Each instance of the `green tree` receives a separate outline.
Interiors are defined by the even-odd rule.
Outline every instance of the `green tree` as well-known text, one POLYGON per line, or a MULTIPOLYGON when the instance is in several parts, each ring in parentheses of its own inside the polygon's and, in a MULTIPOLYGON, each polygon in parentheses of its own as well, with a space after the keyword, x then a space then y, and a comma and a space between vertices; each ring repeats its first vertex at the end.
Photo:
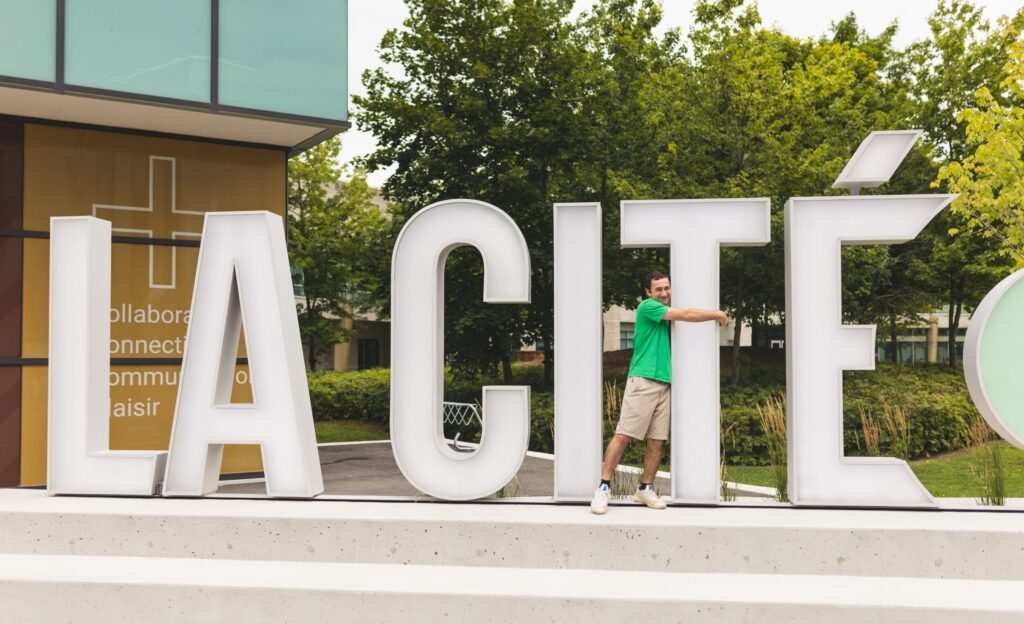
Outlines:
MULTIPOLYGON (((408 0, 409 16, 402 28, 387 32, 379 47, 383 62, 400 67, 402 75, 391 75, 382 68, 368 71, 363 78, 368 95, 355 98, 359 122, 377 137, 378 149, 365 160, 369 169, 398 165, 382 190, 401 207, 395 217, 404 222, 417 211, 441 199, 465 197, 491 202, 511 215, 524 234, 531 253, 534 304, 541 306, 551 301, 550 219, 551 179, 565 157, 565 140, 572 137, 573 107, 578 98, 566 80, 576 65, 565 18, 573 3, 561 0, 534 0, 509 4, 500 0, 408 0)), ((508 374, 510 353, 524 336, 543 338, 550 349, 550 330, 541 324, 527 325, 524 307, 483 305, 473 293, 480 292, 482 265, 478 253, 459 249, 448 258, 445 279, 446 352, 457 373, 475 374, 504 360, 508 374)))
POLYGON ((937 286, 937 290, 945 295, 947 310, 947 365, 957 366, 956 339, 963 312, 973 310, 988 292, 1013 266, 1013 262, 999 251, 998 245, 993 244, 994 239, 976 235, 953 228, 948 228, 948 224, 961 219, 956 213, 946 213, 936 218, 936 227, 930 228, 920 237, 932 246, 925 269, 925 278, 937 286))
POLYGON ((290 160, 288 166, 288 211, 287 228, 291 265, 302 273, 304 302, 297 307, 301 337, 308 348, 308 366, 315 370, 318 355, 335 344, 349 339, 352 332, 343 321, 351 318, 354 311, 379 307, 381 264, 382 249, 388 249, 389 219, 373 202, 374 192, 368 185, 364 174, 357 169, 349 180, 342 180, 345 169, 338 164, 340 140, 333 138, 290 160))
POLYGON ((951 191, 960 193, 952 208, 965 218, 967 229, 984 237, 992 237, 999 242, 1002 253, 1012 258, 1017 268, 1024 267, 1024 41, 1015 27, 1007 23, 1006 28, 1012 35, 1012 41, 1007 46, 1008 60, 1004 67, 1003 79, 998 86, 999 98, 986 86, 976 92, 978 107, 962 111, 958 117, 966 124, 967 144, 972 151, 959 162, 951 162, 940 170, 938 182, 947 184, 951 191))
MULTIPOLYGON (((632 113, 638 110, 644 80, 665 64, 663 50, 672 46, 671 35, 661 43, 652 34, 661 12, 652 0, 603 0, 575 21, 571 19, 572 0, 408 0, 410 14, 402 28, 387 32, 380 46, 382 60, 403 70, 399 76, 378 68, 363 75, 367 96, 356 98, 358 120, 377 137, 378 149, 365 160, 369 169, 398 165, 383 190, 402 207, 401 220, 439 199, 467 197, 488 201, 504 210, 517 222, 529 246, 533 273, 531 306, 484 306, 469 294, 479 292, 481 265, 478 255, 470 251, 454 252, 446 265, 446 349, 457 373, 490 370, 500 361, 510 379, 509 353, 525 340, 542 342, 545 348, 545 378, 551 381, 554 355, 553 326, 552 204, 561 201, 599 200, 608 210, 607 223, 616 222, 618 196, 642 178, 639 164, 650 151, 632 113)), ((634 269, 632 279, 616 279, 606 293, 606 300, 636 300, 638 278, 634 269)), ((623 276, 618 257, 606 250, 608 275, 623 276)), ((606 246, 618 250, 617 229, 606 228, 606 246)))
POLYGON ((739 326, 744 320, 761 327, 784 317, 783 206, 788 197, 832 194, 831 184, 858 145, 871 130, 899 126, 906 109, 906 90, 896 71, 891 43, 895 26, 872 38, 863 33, 852 14, 834 27, 832 36, 803 41, 763 27, 755 6, 736 0, 708 0, 697 3, 695 28, 690 36, 693 64, 667 76, 665 90, 658 103, 675 101, 665 132, 672 137, 658 160, 664 196, 695 197, 769 197, 772 202, 772 243, 763 247, 724 250, 722 261, 722 301, 737 322, 734 343, 732 380, 739 381, 739 326))
POLYGON ((574 30, 582 41, 584 63, 577 70, 585 87, 577 128, 580 154, 560 187, 560 196, 571 201, 594 201, 601 204, 604 217, 603 240, 603 293, 605 306, 618 305, 634 308, 643 295, 642 278, 654 268, 666 269, 667 253, 660 249, 622 249, 620 243, 620 201, 630 199, 654 199, 666 197, 659 167, 660 153, 679 139, 667 132, 669 117, 678 114, 678 94, 671 91, 676 82, 671 78, 688 71, 690 65, 676 31, 670 30, 663 35, 656 34, 663 15, 660 5, 652 0, 600 0, 579 18, 574 30))
MULTIPOLYGON (((992 31, 980 8, 968 1, 942 0, 929 19, 931 37, 910 45, 906 55, 912 76, 913 125, 923 130, 933 152, 931 179, 935 179, 940 165, 962 161, 968 152, 966 121, 960 116, 961 112, 979 105, 976 95, 982 87, 999 90, 998 85, 1007 57, 1008 30, 992 31)), ((1007 270, 1007 259, 998 253, 998 240, 994 237, 971 234, 962 213, 954 209, 941 213, 919 238, 927 242, 926 278, 947 309, 947 365, 957 365, 956 340, 962 313, 973 308, 1007 270)), ((1024 13, 1019 11, 1013 22, 1020 24, 1024 13)), ((913 188, 906 192, 925 192, 925 188, 913 188)))
MULTIPOLYGON (((945 160, 961 161, 967 154, 966 120, 958 116, 961 111, 979 107, 978 90, 984 87, 995 89, 1002 78, 1003 68, 1007 61, 1007 45, 1024 22, 1024 10, 1019 11, 1012 19, 1013 28, 1005 28, 992 32, 991 25, 984 16, 982 9, 969 0, 940 0, 935 11, 929 17, 930 37, 913 43, 908 47, 906 57, 912 76, 912 93, 914 97, 913 121, 915 126, 924 130, 927 140, 937 149, 937 156, 945 160)), ((996 88, 994 98, 1003 102, 1002 92, 996 88)))

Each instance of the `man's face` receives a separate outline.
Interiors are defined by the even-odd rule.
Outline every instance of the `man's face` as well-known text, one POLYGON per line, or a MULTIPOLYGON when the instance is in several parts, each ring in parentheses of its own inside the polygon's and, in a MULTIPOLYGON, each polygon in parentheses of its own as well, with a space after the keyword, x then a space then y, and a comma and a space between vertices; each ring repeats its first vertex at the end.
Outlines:
POLYGON ((645 291, 649 298, 654 298, 666 305, 670 305, 671 297, 671 290, 670 280, 668 277, 650 281, 650 288, 645 291))

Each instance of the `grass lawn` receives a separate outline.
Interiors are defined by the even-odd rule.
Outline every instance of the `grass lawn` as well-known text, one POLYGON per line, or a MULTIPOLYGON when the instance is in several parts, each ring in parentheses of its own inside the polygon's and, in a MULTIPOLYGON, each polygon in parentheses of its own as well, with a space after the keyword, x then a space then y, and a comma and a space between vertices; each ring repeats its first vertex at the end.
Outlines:
MULTIPOLYGON (((971 450, 961 450, 935 458, 911 462, 912 469, 933 495, 941 497, 976 497, 980 495, 981 488, 971 469, 971 450)), ((1024 452, 1003 442, 995 443, 1001 456, 1007 497, 1024 497, 1024 452)))
MULTIPOLYGON (((918 478, 933 495, 939 497, 979 497, 982 490, 971 469, 971 450, 961 450, 930 459, 912 461, 911 466, 918 478)), ((1006 497, 1024 497, 1024 452, 1004 443, 996 443, 1001 455, 1006 483, 1006 497)), ((770 466, 727 466, 727 478, 731 481, 755 485, 772 486, 770 466)))
POLYGON ((382 440, 389 439, 389 434, 386 428, 378 424, 369 422, 345 420, 337 421, 315 421, 316 436, 318 443, 382 440))
POLYGON ((725 476, 728 481, 753 485, 773 487, 771 472, 771 467, 767 466, 727 466, 725 476))

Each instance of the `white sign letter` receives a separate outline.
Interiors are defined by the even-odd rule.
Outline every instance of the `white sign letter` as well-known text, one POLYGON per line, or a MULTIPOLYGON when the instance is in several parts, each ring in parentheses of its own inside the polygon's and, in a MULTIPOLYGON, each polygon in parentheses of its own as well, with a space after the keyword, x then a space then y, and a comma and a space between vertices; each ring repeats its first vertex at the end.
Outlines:
POLYGON ((602 409, 602 273, 601 206, 596 203, 567 204, 554 205, 554 339, 558 355, 555 362, 554 448, 555 497, 560 500, 589 498, 601 469, 602 439, 601 423, 602 409))
MULTIPOLYGON (((742 199, 625 201, 621 205, 621 239, 623 247, 669 247, 673 308, 719 309, 719 263, 721 246, 759 246, 770 241, 770 199, 742 199)), ((720 494, 720 456, 719 327, 715 322, 695 323, 675 322, 672 328, 671 474, 673 498, 680 501, 707 503, 718 502, 720 494)))
POLYGON ((56 494, 153 495, 166 456, 164 452, 109 450, 110 400, 110 352, 111 222, 88 217, 53 217, 51 221, 50 254, 50 320, 48 378, 48 492, 56 494))
POLYGON ((396 462, 407 480, 422 492, 442 499, 467 500, 489 496, 507 484, 516 475, 527 449, 529 436, 529 388, 520 386, 490 386, 483 389, 483 435, 478 451, 462 454, 449 448, 444 438, 441 417, 443 394, 444 267, 449 252, 462 245, 472 245, 482 254, 484 268, 483 300, 487 303, 528 303, 530 299, 530 262, 527 246, 517 226, 507 214, 490 204, 471 200, 450 200, 433 204, 416 213, 404 226, 395 245, 392 266, 392 316, 391 439, 396 462))
MULTIPOLYGON (((904 461, 893 458, 844 457, 842 375, 844 370, 873 370, 875 362, 875 326, 843 326, 842 320, 841 244, 896 244, 912 239, 955 196, 943 195, 793 198, 785 206, 786 266, 786 323, 788 471, 788 494, 795 505, 933 506, 937 504, 904 461)), ((887 163, 888 169, 855 180, 859 186, 872 186, 887 180, 899 163, 889 152, 906 148, 903 142, 894 140, 897 133, 884 133, 876 146, 872 135, 866 139, 847 168, 871 169, 871 162, 887 163)), ((917 133, 902 133, 915 139, 917 133)))
POLYGON ((164 495, 199 496, 216 490, 224 444, 260 444, 268 495, 278 497, 312 497, 324 491, 314 430, 284 234, 281 218, 268 212, 206 213, 164 487, 164 495), (230 400, 240 331, 244 322, 253 398, 253 404, 232 404, 230 400))
POLYGON ((964 373, 973 402, 989 425, 1004 439, 1018 448, 1024 449, 1024 395, 1019 378, 1019 364, 1024 348, 1024 323, 1024 270, 1019 270, 1004 279, 988 293, 973 313, 964 346, 964 373))

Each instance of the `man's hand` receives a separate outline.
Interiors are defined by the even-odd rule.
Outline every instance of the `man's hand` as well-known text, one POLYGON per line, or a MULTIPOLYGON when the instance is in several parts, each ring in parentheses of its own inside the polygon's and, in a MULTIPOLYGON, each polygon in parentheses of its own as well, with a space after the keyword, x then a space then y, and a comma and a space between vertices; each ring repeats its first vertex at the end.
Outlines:
POLYGON ((716 317, 715 319, 722 328, 729 322, 729 320, 725 313, 721 311, 717 311, 716 317))

